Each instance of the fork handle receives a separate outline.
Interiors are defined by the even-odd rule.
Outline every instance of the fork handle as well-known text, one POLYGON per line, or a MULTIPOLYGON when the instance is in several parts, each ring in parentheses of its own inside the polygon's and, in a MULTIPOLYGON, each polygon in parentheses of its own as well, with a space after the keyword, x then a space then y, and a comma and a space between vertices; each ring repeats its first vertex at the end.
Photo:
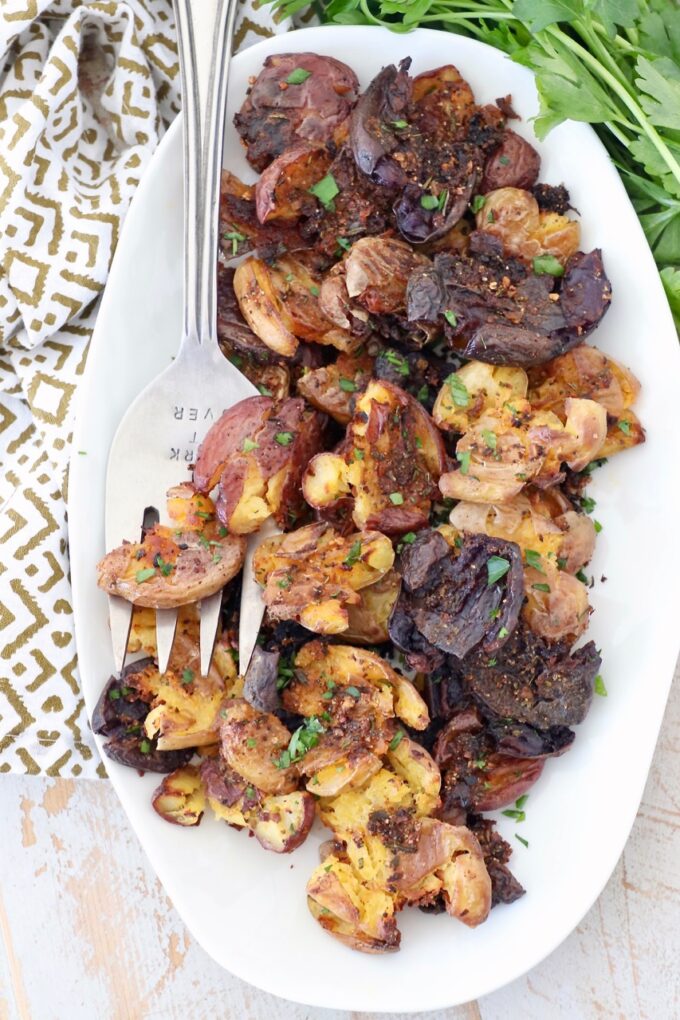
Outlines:
POLYGON ((216 269, 220 188, 227 84, 234 26, 238 0, 175 0, 184 123, 184 320, 183 347, 191 343, 216 344, 216 269))

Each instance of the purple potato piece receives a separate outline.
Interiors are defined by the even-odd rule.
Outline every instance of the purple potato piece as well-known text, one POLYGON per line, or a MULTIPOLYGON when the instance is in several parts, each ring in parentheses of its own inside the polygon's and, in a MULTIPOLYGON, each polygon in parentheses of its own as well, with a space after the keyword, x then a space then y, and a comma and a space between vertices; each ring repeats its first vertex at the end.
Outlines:
POLYGON ((199 768, 201 779, 207 796, 228 807, 243 801, 245 806, 255 806, 259 800, 257 791, 243 779, 219 757, 212 757, 203 759, 199 768))
POLYGON ((282 707, 280 695, 277 685, 278 681, 278 668, 281 655, 280 651, 267 651, 256 645, 244 679, 243 698, 260 711, 273 713, 279 711, 282 707))
POLYGON ((460 667, 468 689, 484 707, 498 716, 526 723, 540 730, 576 725, 584 720, 592 701, 595 677, 601 665, 601 658, 592 640, 571 654, 564 642, 549 643, 536 635, 525 625, 521 623, 492 660, 475 651, 460 667))
POLYGON ((312 53, 278 54, 267 57, 262 70, 249 90, 241 109, 234 117, 234 124, 246 147, 248 161, 260 173, 277 156, 298 140, 325 141, 331 138, 335 129, 347 118, 357 97, 359 88, 356 76, 348 66, 335 58, 312 53), (305 79, 296 84, 287 80, 297 72, 309 72, 305 79))
POLYGON ((567 327, 577 333, 579 342, 592 331, 609 308, 611 301, 611 285, 605 273, 600 249, 595 249, 589 253, 577 252, 569 258, 566 265, 560 293, 560 303, 567 327))
POLYGON ((407 287, 407 315, 409 322, 423 322, 436 323, 446 306, 447 293, 442 272, 435 266, 418 269, 411 275, 407 287))
POLYGON ((543 183, 533 185, 535 186, 531 189, 533 195, 537 201, 541 211, 552 212, 563 215, 573 208, 570 202, 570 196, 568 191, 564 185, 557 185, 555 186, 543 183))
POLYGON ((350 118, 349 140, 354 159, 359 170, 375 182, 389 188, 403 186, 407 180, 398 163, 390 159, 390 155, 401 143, 398 130, 392 126, 404 118, 411 100, 412 82, 408 72, 412 60, 408 57, 401 61, 398 68, 394 65, 388 65, 377 75, 357 101, 350 118))
POLYGON ((234 290, 233 283, 235 268, 227 267, 218 262, 217 273, 217 328, 218 338, 224 342, 228 348, 260 364, 269 364, 273 362, 282 362, 286 359, 278 358, 273 352, 250 328, 242 316, 234 290))
POLYGON ((149 710, 149 705, 141 699, 135 690, 127 685, 127 678, 153 664, 153 659, 148 656, 127 665, 123 670, 120 678, 112 675, 102 692, 93 712, 91 724, 93 732, 99 735, 109 736, 122 727, 144 720, 149 710))
POLYGON ((423 244, 440 238, 455 226, 465 213, 479 178, 479 152, 471 146, 461 144, 442 150, 437 161, 445 169, 440 169, 436 176, 440 196, 444 194, 444 203, 441 210, 423 208, 422 199, 432 195, 431 191, 418 184, 407 184, 393 207, 398 229, 404 238, 413 244, 423 244))
POLYGON ((168 751, 160 751, 156 748, 155 743, 137 734, 122 734, 114 736, 104 745, 103 749, 108 758, 118 763, 135 769, 142 772, 169 773, 187 764, 194 754, 194 750, 190 748, 168 751), (150 749, 147 753, 141 749, 150 744, 150 749))
POLYGON ((569 750, 575 738, 574 732, 565 726, 554 726, 545 730, 540 730, 526 724, 507 719, 493 719, 487 723, 487 730, 494 740, 498 751, 519 758, 557 757, 569 750))
POLYGON ((411 593, 424 586, 428 580, 433 567, 450 554, 450 548, 440 532, 428 529, 420 532, 413 543, 405 547, 401 555, 401 572, 404 585, 407 591, 411 593))
POLYGON ((540 169, 540 156, 530 143, 510 129, 505 129, 500 144, 487 159, 479 189, 482 194, 505 187, 513 187, 530 191, 536 183, 540 169))
POLYGON ((445 657, 443 653, 428 642, 418 631, 413 620, 405 606, 399 605, 399 599, 393 608, 388 625, 388 634, 394 646, 404 653, 407 663, 409 667, 427 675, 439 669, 443 664, 445 657))
POLYGON ((475 835, 480 845, 492 886, 492 907, 500 903, 510 904, 525 894, 525 890, 506 866, 512 855, 510 844, 501 837, 496 830, 496 822, 476 814, 470 814, 466 820, 468 826, 475 835))

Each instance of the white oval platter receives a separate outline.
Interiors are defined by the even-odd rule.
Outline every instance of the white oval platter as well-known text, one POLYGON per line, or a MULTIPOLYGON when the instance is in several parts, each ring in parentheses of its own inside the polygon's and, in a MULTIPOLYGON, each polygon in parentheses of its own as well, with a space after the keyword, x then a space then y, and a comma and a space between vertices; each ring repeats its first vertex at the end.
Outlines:
MULTIPOLYGON (((266 40, 234 58, 231 75, 225 165, 243 178, 252 179, 231 121, 252 76, 269 53, 309 50, 338 57, 354 67, 364 88, 383 65, 411 55, 415 72, 454 62, 483 103, 509 93, 523 120, 519 130, 536 144, 542 156, 541 180, 566 184, 582 217, 584 250, 601 246, 613 290, 612 308, 590 341, 632 368, 643 384, 637 411, 647 429, 648 443, 614 459, 595 474, 591 490, 603 528, 590 571, 596 578, 590 634, 602 649, 607 698, 597 698, 568 755, 549 764, 530 796, 525 824, 500 819, 500 830, 513 843, 512 869, 528 892, 512 906, 495 908, 486 924, 473 931, 451 919, 410 910, 401 914, 402 950, 380 958, 352 952, 325 934, 311 918, 305 903, 305 883, 319 857, 317 832, 292 856, 268 854, 254 840, 206 817, 199 828, 186 830, 163 822, 150 807, 150 795, 160 779, 107 762, 107 771, 134 828, 164 886, 192 933, 216 961, 238 976, 278 996, 325 1008, 398 1012, 439 1009, 475 999, 520 976, 552 951, 575 927, 602 890, 622 850, 639 803, 663 713, 678 647, 678 540, 675 528, 680 496, 676 432, 680 357, 673 324, 649 249, 621 183, 601 144, 588 126, 569 122, 551 133, 544 143, 536 143, 528 119, 538 111, 532 75, 491 47, 449 33, 422 30, 406 35, 365 27, 317 27, 266 40), (530 843, 527 849, 513 837, 516 831, 530 843)), ((126 221, 101 306, 81 389, 74 451, 87 451, 71 461, 69 508, 71 563, 80 678, 89 713, 112 669, 105 598, 95 585, 95 564, 104 551, 104 482, 108 449, 118 423, 129 403, 177 351, 182 315, 182 157, 180 120, 165 135, 140 185, 126 221)))

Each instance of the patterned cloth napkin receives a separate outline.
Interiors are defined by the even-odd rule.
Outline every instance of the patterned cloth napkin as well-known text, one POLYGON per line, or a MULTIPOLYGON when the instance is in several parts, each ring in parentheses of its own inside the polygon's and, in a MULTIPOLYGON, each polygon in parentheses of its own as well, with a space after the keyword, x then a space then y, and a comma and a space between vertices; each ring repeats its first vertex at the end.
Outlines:
MULTIPOLYGON (((128 204, 158 142, 179 109, 179 74, 171 0, 97 0, 0 0, 0 388, 0 771, 67 776, 105 774, 93 742, 79 687, 68 570, 65 483, 76 390, 83 368, 101 294, 128 204)), ((257 0, 243 0, 234 43, 241 48, 289 26, 273 22, 269 7, 257 10, 257 0)))

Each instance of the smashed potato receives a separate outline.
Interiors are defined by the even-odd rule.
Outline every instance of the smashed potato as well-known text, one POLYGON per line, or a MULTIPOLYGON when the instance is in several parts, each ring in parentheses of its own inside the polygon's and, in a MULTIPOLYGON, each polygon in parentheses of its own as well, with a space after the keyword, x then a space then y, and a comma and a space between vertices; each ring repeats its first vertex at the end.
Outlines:
POLYGON ((152 804, 155 811, 168 822, 184 826, 194 826, 199 825, 207 804, 198 769, 194 766, 188 765, 174 771, 165 777, 153 795, 152 804))
POLYGON ((580 242, 580 225, 565 215, 550 211, 540 212, 537 200, 530 192, 514 187, 504 187, 487 193, 484 198, 484 203, 477 213, 477 229, 500 239, 506 252, 531 263, 535 258, 546 255, 553 256, 563 267, 570 256, 578 250, 580 242))
POLYGON ((356 394, 364 391, 371 377, 374 359, 365 354, 350 355, 341 353, 335 362, 312 370, 303 375, 297 382, 297 391, 313 406, 329 415, 342 425, 347 425, 352 417, 356 394))
POLYGON ((392 544, 385 536, 375 531, 358 532, 343 538, 326 523, 318 523, 301 528, 287 536, 276 536, 261 543, 254 554, 253 569, 257 580, 264 588, 264 599, 272 619, 297 621, 310 630, 324 634, 343 633, 349 626, 348 606, 360 604, 358 592, 380 580, 392 567, 394 560, 392 544))
POLYGON ((279 405, 267 397, 251 397, 239 402, 224 413, 211 428, 202 443, 193 473, 195 486, 202 492, 210 492, 217 484, 216 514, 224 529, 233 534, 242 535, 253 532, 271 515, 281 527, 294 523, 304 507, 300 487, 300 477, 309 460, 324 443, 324 419, 315 411, 308 409, 301 398, 289 398, 279 405))
POLYGON ((127 542, 106 554, 97 566, 99 587, 111 595, 118 596, 138 606, 154 608, 174 608, 206 598, 223 588, 241 569, 245 555, 245 542, 240 538, 222 533, 216 520, 216 509, 211 500, 187 482, 168 490, 168 513, 174 525, 157 525, 146 531, 141 542, 127 542))
POLYGON ((269 713, 259 712, 242 699, 234 699, 222 710, 220 729, 221 750, 225 762, 243 779, 265 793, 280 794, 292 793, 297 788, 298 770, 294 765, 283 766, 278 762, 283 752, 287 750, 292 735, 277 717, 269 713))
POLYGON ((489 411, 502 408, 507 402, 526 398, 528 385, 527 373, 524 369, 506 366, 497 366, 476 361, 470 361, 446 380, 437 397, 433 410, 433 418, 438 427, 462 434, 475 422, 489 411))

